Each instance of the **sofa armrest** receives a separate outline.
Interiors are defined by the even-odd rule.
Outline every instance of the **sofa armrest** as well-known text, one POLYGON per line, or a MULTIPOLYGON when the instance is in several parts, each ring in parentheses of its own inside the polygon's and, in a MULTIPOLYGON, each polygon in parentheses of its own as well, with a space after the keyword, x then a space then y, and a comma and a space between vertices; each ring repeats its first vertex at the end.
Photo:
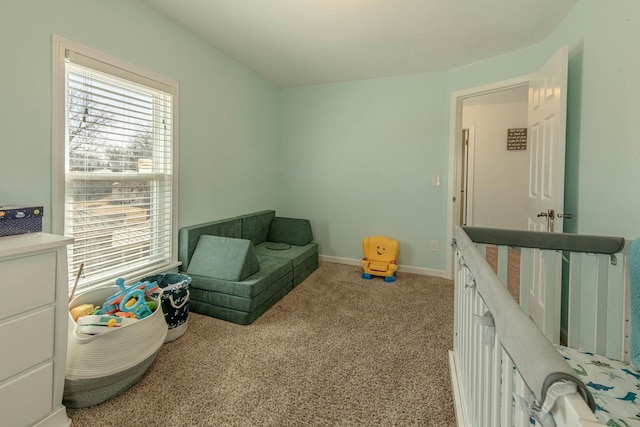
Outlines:
POLYGON ((313 236, 311 228, 310 221, 306 219, 279 217, 275 216, 272 220, 269 230, 268 241, 279 243, 285 243, 299 246, 303 246, 313 241, 313 236))

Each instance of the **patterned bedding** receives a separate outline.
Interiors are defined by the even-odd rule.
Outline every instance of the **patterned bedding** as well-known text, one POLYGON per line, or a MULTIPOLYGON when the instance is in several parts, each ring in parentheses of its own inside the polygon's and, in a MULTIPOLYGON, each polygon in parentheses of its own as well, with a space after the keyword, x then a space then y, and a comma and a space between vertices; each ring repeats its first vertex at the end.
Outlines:
POLYGON ((601 355, 579 351, 571 348, 556 346, 558 350, 576 373, 588 387, 594 397, 596 404, 596 417, 602 424, 612 426, 640 426, 640 373, 633 365, 610 359, 601 355))

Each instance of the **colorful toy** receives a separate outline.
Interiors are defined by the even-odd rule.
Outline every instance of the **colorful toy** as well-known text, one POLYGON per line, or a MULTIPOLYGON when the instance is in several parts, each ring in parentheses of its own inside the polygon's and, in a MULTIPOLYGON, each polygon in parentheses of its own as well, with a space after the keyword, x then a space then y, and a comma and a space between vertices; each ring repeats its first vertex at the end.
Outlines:
POLYGON ((112 329, 128 325, 139 321, 135 318, 124 318, 111 315, 87 315, 79 318, 77 322, 79 332, 87 334, 100 334, 112 329))
POLYGON ((82 304, 78 306, 70 309, 70 314, 73 320, 76 321, 82 316, 85 316, 93 314, 95 308, 93 304, 82 304))
POLYGON ((127 313, 133 313, 137 319, 142 319, 147 316, 152 314, 152 311, 147 306, 145 302, 145 293, 140 289, 131 289, 123 296, 119 305, 120 311, 127 313))
POLYGON ((136 319, 128 318, 124 318, 111 315, 90 315, 88 316, 84 316, 78 319, 77 326, 89 326, 87 325, 96 326, 115 327, 119 327, 134 323, 138 320, 136 319))
POLYGON ((102 309, 99 310, 97 314, 103 315, 106 314, 113 314, 118 311, 125 311, 120 309, 120 304, 125 296, 129 294, 130 291, 135 290, 141 290, 144 296, 147 296, 152 293, 161 291, 156 282, 138 282, 125 289, 124 285, 125 281, 121 278, 116 279, 116 284, 120 289, 120 291, 108 298, 105 302, 102 309))
POLYGON ((384 277, 384 282, 395 282, 396 278, 395 274, 398 267, 397 262, 397 258, 399 249, 399 245, 397 240, 382 236, 374 236, 363 239, 363 248, 364 256, 361 261, 361 267, 363 268, 362 279, 370 280, 374 275, 384 277))
POLYGON ((126 312, 118 311, 112 314, 115 316, 116 316, 124 318, 136 318, 134 313, 130 312, 126 312))

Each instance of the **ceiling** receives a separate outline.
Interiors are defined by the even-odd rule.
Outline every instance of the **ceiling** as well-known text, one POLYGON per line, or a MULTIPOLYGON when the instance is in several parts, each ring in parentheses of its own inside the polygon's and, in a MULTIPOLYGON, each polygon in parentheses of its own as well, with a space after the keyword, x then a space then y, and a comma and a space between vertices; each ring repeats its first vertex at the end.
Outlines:
POLYGON ((306 0, 139 0, 280 87, 363 79, 445 70, 498 55, 542 41, 562 20, 578 0, 306 0))

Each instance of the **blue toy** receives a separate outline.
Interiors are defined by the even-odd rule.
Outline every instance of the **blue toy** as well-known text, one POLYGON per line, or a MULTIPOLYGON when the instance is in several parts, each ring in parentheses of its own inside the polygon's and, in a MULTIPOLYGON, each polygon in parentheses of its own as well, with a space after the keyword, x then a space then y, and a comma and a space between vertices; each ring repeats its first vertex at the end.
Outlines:
POLYGON ((145 302, 145 294, 142 290, 138 289, 131 289, 124 295, 119 305, 120 311, 125 312, 130 312, 134 314, 136 318, 141 319, 145 318, 147 316, 152 314, 151 310, 148 307, 145 302))
MULTIPOLYGON (((127 296, 132 290, 139 290, 143 293, 142 304, 144 304, 144 297, 152 293, 160 291, 160 288, 156 282, 151 282, 147 281, 143 282, 138 282, 126 288, 124 284, 125 282, 123 278, 119 278, 116 280, 116 284, 120 289, 120 291, 108 298, 101 309, 96 314, 100 315, 113 314, 119 311, 124 311, 120 309, 120 305, 126 295, 127 296)), ((129 301, 131 297, 125 299, 129 301)))

